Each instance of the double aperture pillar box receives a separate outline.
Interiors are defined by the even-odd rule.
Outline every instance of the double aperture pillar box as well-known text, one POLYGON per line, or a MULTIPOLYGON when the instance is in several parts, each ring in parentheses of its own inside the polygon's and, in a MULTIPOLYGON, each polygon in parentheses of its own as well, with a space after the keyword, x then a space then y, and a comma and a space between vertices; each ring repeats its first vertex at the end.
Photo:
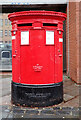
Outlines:
POLYGON ((62 47, 63 39, 63 22, 66 18, 66 14, 60 12, 46 11, 25 11, 21 12, 18 12, 12 13, 8 15, 9 20, 12 22, 12 102, 17 105, 18 104, 28 106, 47 106, 57 104, 63 101, 63 74, 63 51, 62 47))

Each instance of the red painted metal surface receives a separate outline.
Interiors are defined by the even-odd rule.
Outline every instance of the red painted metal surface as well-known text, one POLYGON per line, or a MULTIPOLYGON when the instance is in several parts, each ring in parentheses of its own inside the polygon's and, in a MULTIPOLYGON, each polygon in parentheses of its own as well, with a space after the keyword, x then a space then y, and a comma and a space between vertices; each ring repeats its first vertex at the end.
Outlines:
POLYGON ((58 12, 48 11, 25 11, 23 12, 19 12, 13 13, 8 16, 9 18, 12 22, 12 71, 13 79, 12 77, 13 82, 25 84, 36 85, 46 84, 50 84, 62 82, 63 72, 63 50, 62 46, 63 26, 63 21, 65 20, 66 16, 66 14, 58 12), (46 44, 47 39, 48 41, 53 40, 54 38, 54 43, 50 44, 46 44), (49 33, 49 37, 46 33, 46 32, 49 33), (26 38, 27 40, 27 41, 25 40, 26 38), (24 40, 24 45, 23 43, 24 40), (53 35, 54 33, 54 37, 53 35), (28 40, 28 44, 27 42, 28 40))

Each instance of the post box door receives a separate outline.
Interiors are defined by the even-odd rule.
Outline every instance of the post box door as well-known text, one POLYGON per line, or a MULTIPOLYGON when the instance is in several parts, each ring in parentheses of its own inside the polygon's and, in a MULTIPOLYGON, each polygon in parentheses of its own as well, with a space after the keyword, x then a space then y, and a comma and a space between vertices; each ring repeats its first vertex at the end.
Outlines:
POLYGON ((55 39, 56 39, 55 37, 57 33, 55 30, 50 30, 40 29, 36 30, 38 29, 29 29, 31 30, 26 29, 24 30, 20 30, 19 33, 20 39, 19 37, 20 43, 20 80, 21 78, 20 83, 29 84, 53 84, 55 80, 55 75, 54 77, 55 69, 55 39))

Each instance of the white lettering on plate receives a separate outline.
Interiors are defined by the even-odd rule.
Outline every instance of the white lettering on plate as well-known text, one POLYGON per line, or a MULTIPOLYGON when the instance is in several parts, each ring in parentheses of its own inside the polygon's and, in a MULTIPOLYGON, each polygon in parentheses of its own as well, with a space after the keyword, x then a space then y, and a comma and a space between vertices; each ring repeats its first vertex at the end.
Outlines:
POLYGON ((12 40, 15 39, 15 36, 12 36, 12 40))
POLYGON ((21 34, 21 45, 29 45, 29 31, 22 31, 21 34))
POLYGON ((46 45, 54 45, 54 31, 46 31, 46 45))
POLYGON ((63 42, 63 38, 59 38, 59 42, 63 42))

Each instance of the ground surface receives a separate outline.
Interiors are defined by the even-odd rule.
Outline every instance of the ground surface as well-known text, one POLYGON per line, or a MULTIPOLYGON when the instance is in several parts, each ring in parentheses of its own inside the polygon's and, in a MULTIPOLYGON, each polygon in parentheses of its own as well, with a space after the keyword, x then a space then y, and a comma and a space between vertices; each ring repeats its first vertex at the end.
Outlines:
POLYGON ((81 119, 81 115, 80 98, 80 86, 75 83, 72 81, 64 74, 63 78, 64 88, 63 86, 64 90, 64 100, 61 104, 48 107, 42 108, 31 108, 16 106, 11 104, 11 82, 12 78, 11 74, 7 74, 7 75, 5 74, 1 75, 0 73, 0 116, 1 114, 0 119, 3 118, 77 118, 81 119))

